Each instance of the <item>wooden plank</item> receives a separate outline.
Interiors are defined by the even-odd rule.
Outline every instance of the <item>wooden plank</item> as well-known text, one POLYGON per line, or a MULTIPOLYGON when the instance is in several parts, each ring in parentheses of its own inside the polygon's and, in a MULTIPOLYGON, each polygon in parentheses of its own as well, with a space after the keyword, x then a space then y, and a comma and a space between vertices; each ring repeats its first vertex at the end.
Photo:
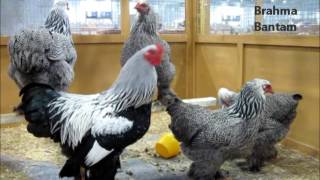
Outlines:
POLYGON ((0 124, 3 125, 12 124, 25 122, 24 117, 24 116, 16 114, 17 113, 10 113, 6 114, 0 114, 0 124))
POLYGON ((207 97, 203 98, 197 98, 189 99, 185 99, 182 101, 189 104, 198 105, 204 107, 209 107, 214 106, 218 103, 217 102, 216 98, 212 97, 207 97))
POLYGON ((289 46, 310 47, 320 47, 319 37, 315 36, 295 36, 273 35, 240 35, 242 36, 236 35, 202 35, 198 34, 195 38, 195 42, 198 43, 209 43, 226 44, 224 43, 230 44, 234 44, 241 43, 245 44, 264 45, 285 46, 289 46))
POLYGON ((3 46, 7 46, 9 39, 9 37, 7 36, 1 36, 0 39, 0 45, 3 46))
POLYGON ((320 154, 319 149, 316 149, 316 148, 302 142, 297 141, 289 137, 287 137, 280 143, 287 147, 291 149, 295 149, 299 151, 312 156, 316 158, 320 159, 320 154))

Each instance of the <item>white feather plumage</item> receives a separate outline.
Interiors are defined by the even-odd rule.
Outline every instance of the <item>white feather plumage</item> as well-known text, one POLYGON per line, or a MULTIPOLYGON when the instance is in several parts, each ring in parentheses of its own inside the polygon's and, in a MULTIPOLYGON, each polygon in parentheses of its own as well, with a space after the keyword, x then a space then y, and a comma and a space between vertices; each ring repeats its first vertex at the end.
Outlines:
POLYGON ((100 146, 98 142, 96 141, 95 141, 93 146, 87 155, 85 159, 85 163, 87 166, 91 166, 95 164, 101 160, 105 157, 111 152, 113 151, 109 151, 100 146))
POLYGON ((99 121, 98 121, 99 123, 94 123, 91 129, 91 132, 94 137, 98 135, 110 134, 114 135, 117 134, 121 134, 127 131, 133 126, 133 122, 128 120, 128 119, 121 117, 110 116, 108 115, 107 117, 103 118, 99 121))
POLYGON ((54 133, 60 130, 61 140, 62 144, 68 143, 74 149, 81 141, 84 136, 90 129, 93 136, 109 134, 120 134, 125 132, 132 127, 133 123, 127 119, 122 117, 116 117, 114 113, 115 105, 111 103, 101 103, 101 100, 113 99, 114 94, 108 94, 103 95, 99 94, 91 95, 79 95, 67 93, 60 93, 62 97, 60 97, 49 105, 50 108, 50 112, 55 111, 57 112, 50 117, 54 118, 56 116, 61 115, 58 121, 51 125, 51 133, 54 133))

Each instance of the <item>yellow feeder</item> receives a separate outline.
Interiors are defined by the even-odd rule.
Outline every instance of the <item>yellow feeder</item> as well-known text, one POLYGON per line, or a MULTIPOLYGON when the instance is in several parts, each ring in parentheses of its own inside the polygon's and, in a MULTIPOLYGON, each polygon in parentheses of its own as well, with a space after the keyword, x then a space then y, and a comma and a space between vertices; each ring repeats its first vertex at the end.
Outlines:
POLYGON ((157 153, 162 157, 166 158, 170 158, 175 156, 179 154, 180 150, 180 143, 177 141, 172 133, 166 133, 164 134, 163 134, 159 141, 156 143, 155 148, 157 153))

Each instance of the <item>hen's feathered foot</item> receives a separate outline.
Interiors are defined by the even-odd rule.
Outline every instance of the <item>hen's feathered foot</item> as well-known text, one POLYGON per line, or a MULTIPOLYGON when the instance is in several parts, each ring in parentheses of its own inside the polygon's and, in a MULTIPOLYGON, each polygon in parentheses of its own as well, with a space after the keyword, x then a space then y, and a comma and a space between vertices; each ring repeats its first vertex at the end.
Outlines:
POLYGON ((202 161, 200 162, 193 162, 190 167, 187 175, 191 178, 195 180, 214 180, 216 172, 214 171, 213 173, 210 162, 202 161))
POLYGON ((264 160, 268 160, 267 161, 269 160, 276 159, 278 154, 278 151, 277 150, 274 146, 267 151, 269 152, 266 152, 266 154, 264 158, 264 160))

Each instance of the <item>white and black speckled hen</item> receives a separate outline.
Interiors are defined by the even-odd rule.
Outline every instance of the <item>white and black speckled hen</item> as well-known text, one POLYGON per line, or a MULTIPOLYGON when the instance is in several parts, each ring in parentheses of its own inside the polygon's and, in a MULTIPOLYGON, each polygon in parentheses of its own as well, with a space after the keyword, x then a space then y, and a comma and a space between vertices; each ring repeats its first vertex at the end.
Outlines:
POLYGON ((170 90, 170 84, 174 77, 175 73, 175 66, 172 64, 170 54, 171 56, 171 50, 169 44, 165 41, 161 39, 157 33, 157 18, 155 13, 151 7, 146 3, 138 3, 135 7, 139 14, 138 20, 134 24, 132 28, 128 39, 125 43, 122 52, 120 62, 122 67, 132 55, 147 45, 159 43, 164 47, 164 53, 162 61, 160 65, 156 67, 158 78, 158 93, 160 97, 164 93, 168 93, 170 90))
POLYGON ((175 136, 181 143, 182 150, 185 155, 193 161, 190 167, 188 175, 195 179, 213 179, 220 175, 220 166, 227 160, 242 157, 247 157, 254 144, 260 123, 258 117, 264 108, 265 100, 265 93, 272 92, 272 88, 269 81, 260 79, 255 79, 246 83, 242 89, 240 95, 235 104, 227 108, 213 111, 196 105, 192 105, 184 103, 174 95, 168 94, 162 97, 161 102, 167 106, 167 111, 171 117, 171 121, 170 128, 175 136))
MULTIPOLYGON (((248 163, 248 169, 251 171, 259 171, 263 165, 264 161, 269 160, 277 156, 277 151, 274 145, 279 142, 285 138, 288 133, 290 126, 295 118, 296 116, 296 110, 299 102, 302 98, 302 94, 288 93, 274 93, 274 94, 266 96, 266 100, 265 109, 260 117, 261 125, 259 131, 258 136, 256 140, 255 145, 251 154, 247 159, 248 163)), ((235 101, 239 95, 238 93, 229 90, 225 88, 219 90, 218 97, 223 106, 227 107, 235 103, 235 101)))
POLYGON ((66 10, 68 8, 68 4, 67 0, 56 0, 54 6, 50 12, 45 22, 45 27, 34 29, 24 29, 18 32, 12 37, 11 37, 8 45, 10 57, 10 61, 8 73, 10 77, 14 80, 20 89, 31 83, 42 83, 47 84, 57 90, 66 90, 72 81, 74 76, 73 67, 75 63, 77 56, 73 43, 70 28, 69 19, 66 10))

